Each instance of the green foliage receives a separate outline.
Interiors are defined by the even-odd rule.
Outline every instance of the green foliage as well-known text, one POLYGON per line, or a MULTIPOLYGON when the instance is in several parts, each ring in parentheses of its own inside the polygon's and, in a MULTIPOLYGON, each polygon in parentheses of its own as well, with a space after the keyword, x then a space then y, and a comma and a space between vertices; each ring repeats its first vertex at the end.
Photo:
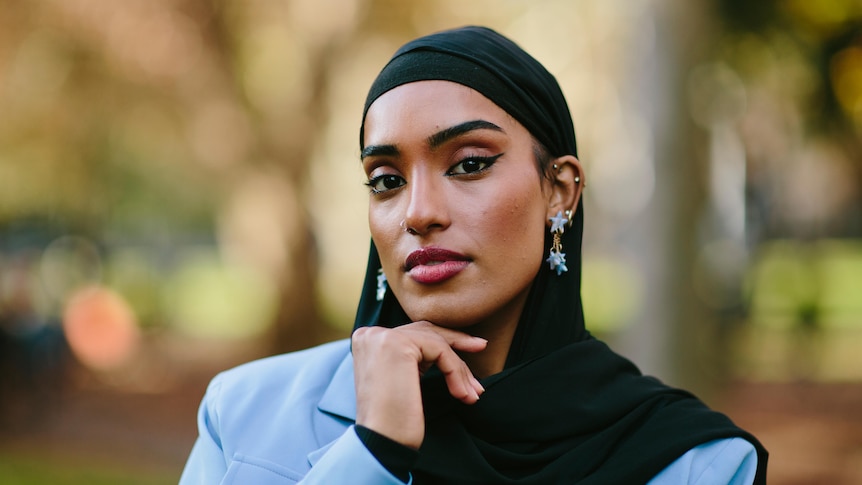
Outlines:
POLYGON ((751 319, 754 324, 775 328, 810 327, 835 328, 862 328, 862 245, 854 241, 824 241, 814 244, 807 244, 794 241, 776 241, 762 246, 760 253, 748 276, 747 286, 751 297, 751 319))
POLYGON ((97 465, 92 463, 84 464, 53 460, 42 457, 0 454, 0 476, 4 485, 113 485, 121 484, 128 485, 160 485, 175 484, 179 478, 170 473, 119 467, 113 464, 97 465))

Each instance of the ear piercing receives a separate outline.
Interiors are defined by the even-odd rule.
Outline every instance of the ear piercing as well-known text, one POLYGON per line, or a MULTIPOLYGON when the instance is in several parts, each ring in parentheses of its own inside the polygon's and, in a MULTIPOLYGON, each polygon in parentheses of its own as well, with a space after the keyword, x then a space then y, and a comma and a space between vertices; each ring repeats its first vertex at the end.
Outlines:
MULTIPOLYGON (((552 163, 552 167, 554 171, 559 172, 561 171, 561 167, 556 163, 552 163)), ((575 176, 574 181, 576 184, 580 184, 581 179, 580 176, 575 176)))

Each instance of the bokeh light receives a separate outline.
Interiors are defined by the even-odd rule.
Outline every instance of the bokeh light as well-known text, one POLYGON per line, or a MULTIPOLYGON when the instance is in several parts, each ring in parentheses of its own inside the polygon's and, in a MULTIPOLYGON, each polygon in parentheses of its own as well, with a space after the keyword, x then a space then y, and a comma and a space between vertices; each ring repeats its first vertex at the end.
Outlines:
POLYGON ((169 319, 174 329, 186 335, 206 339, 245 339, 261 335, 270 326, 275 310, 275 290, 267 279, 248 268, 222 262, 218 254, 203 249, 193 250, 184 255, 183 264, 162 288, 169 319))
POLYGON ((73 293, 66 304, 63 314, 63 328, 70 347, 75 356, 84 364, 96 370, 103 371, 115 370, 129 363, 139 349, 141 337, 136 318, 126 301, 116 293, 104 287, 90 286, 78 290, 73 293))

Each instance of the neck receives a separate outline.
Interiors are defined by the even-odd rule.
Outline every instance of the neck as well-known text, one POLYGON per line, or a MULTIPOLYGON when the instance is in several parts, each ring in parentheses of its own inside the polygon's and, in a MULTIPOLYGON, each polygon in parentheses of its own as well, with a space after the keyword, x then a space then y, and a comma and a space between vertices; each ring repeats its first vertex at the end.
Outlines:
POLYGON ((503 370, 514 333, 514 329, 506 335, 499 334, 495 335, 491 335, 481 332, 475 332, 471 329, 470 333, 475 336, 479 336, 488 340, 487 346, 482 352, 476 353, 459 353, 460 357, 464 360, 476 378, 481 379, 500 372, 503 370))
POLYGON ((470 334, 488 340, 487 346, 483 351, 476 353, 463 353, 459 354, 475 376, 480 379, 499 373, 503 370, 529 291, 529 289, 509 305, 488 319, 463 330, 470 334))

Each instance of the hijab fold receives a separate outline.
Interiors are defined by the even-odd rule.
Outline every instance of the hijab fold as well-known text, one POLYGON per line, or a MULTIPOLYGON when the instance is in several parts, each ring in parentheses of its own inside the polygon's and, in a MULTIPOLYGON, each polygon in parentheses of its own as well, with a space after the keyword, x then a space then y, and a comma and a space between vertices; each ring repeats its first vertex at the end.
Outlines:
MULTIPOLYGON (((767 452, 753 436, 735 426, 729 418, 708 408, 690 393, 665 386, 656 379, 644 376, 633 364, 590 336, 585 327, 580 296, 583 203, 579 203, 570 228, 561 237, 569 271, 558 275, 544 263, 533 282, 503 371, 481 381, 486 390, 477 404, 465 405, 450 396, 440 372, 428 371, 421 380, 427 432, 413 476, 416 484, 643 484, 692 447, 720 438, 740 437, 752 443, 758 451, 757 484, 765 483, 767 452)), ((513 116, 555 157, 578 154, 569 108, 556 80, 542 65, 510 40, 485 27, 465 27, 419 38, 400 48, 374 81, 367 98, 362 119, 375 99, 398 85, 425 80, 448 80, 475 89, 513 116)), ((376 300, 377 276, 382 264, 372 240, 363 288, 354 327, 377 325, 391 327, 411 322, 390 290, 381 302, 376 300)), ((550 249, 551 237, 546 233, 545 244, 550 249)), ((360 129, 360 146, 365 134, 360 129)))

